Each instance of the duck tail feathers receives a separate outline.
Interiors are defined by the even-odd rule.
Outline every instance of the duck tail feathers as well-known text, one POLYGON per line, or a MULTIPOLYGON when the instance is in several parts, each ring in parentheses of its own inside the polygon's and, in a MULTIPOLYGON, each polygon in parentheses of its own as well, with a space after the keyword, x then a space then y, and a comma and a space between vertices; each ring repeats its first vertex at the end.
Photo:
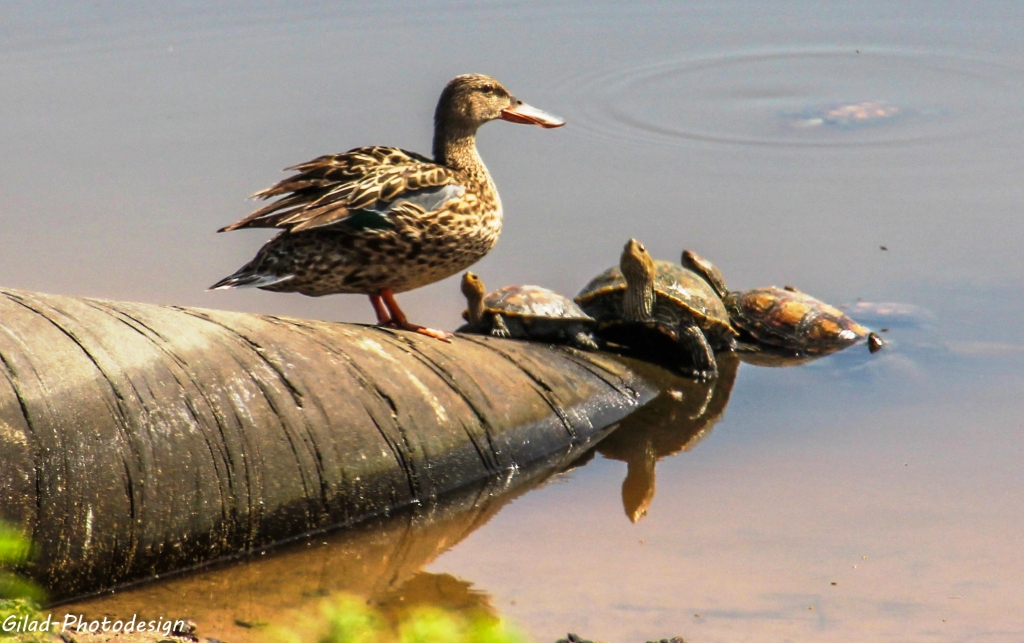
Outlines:
POLYGON ((207 290, 222 290, 236 288, 249 288, 251 287, 260 288, 280 283, 292 279, 296 275, 274 275, 262 274, 244 271, 240 271, 221 280, 209 287, 207 290))

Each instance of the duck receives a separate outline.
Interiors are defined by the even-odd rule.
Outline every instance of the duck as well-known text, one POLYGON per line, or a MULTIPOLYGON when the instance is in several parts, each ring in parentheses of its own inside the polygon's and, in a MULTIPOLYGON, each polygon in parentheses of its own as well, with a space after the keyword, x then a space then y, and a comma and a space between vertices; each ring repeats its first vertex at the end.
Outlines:
POLYGON ((296 292, 313 297, 345 293, 368 294, 380 326, 411 331, 448 342, 449 333, 411 323, 394 298, 396 294, 420 288, 460 272, 480 260, 495 246, 501 230, 503 215, 500 195, 475 146, 478 127, 494 119, 549 128, 561 127, 566 121, 520 101, 495 79, 478 73, 456 76, 444 87, 435 110, 432 158, 396 147, 359 147, 340 154, 325 155, 286 169, 295 173, 251 197, 274 201, 217 232, 254 228, 274 228, 282 230, 258 251, 254 258, 234 273, 212 285, 209 290, 253 287, 275 292, 296 292))

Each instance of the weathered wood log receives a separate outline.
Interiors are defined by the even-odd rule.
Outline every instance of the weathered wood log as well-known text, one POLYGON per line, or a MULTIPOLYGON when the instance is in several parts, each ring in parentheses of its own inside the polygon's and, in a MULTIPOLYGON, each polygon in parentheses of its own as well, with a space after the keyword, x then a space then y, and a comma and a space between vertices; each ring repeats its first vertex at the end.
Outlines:
POLYGON ((451 344, 375 327, 206 310, 96 300, 0 289, 0 518, 22 525, 40 550, 33 574, 51 589, 53 598, 72 596, 261 547, 329 526, 352 523, 383 511, 414 503, 561 451, 582 450, 608 426, 654 396, 656 387, 611 356, 523 342, 457 337, 451 344))

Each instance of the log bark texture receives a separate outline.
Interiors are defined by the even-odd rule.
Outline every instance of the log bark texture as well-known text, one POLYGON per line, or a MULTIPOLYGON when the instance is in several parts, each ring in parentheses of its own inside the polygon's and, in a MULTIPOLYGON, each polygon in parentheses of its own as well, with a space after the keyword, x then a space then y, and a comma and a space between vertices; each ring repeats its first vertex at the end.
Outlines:
POLYGON ((53 599, 72 596, 247 551, 330 526, 345 524, 423 500, 557 453, 581 450, 603 435, 604 429, 656 395, 655 386, 613 357, 560 347, 478 337, 457 337, 449 344, 407 333, 366 326, 50 295, 0 288, 0 518, 21 524, 40 549, 32 574, 50 588, 53 599))

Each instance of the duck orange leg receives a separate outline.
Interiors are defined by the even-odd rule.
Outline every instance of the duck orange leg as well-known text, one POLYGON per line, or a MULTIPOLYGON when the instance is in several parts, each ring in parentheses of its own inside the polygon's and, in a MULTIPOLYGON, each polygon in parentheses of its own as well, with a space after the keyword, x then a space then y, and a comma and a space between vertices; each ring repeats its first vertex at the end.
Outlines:
POLYGON ((386 307, 382 301, 380 294, 368 294, 370 300, 376 314, 378 321, 378 325, 383 326, 387 326, 392 322, 392 318, 386 307))
POLYGON ((392 327, 412 331, 437 339, 448 342, 450 341, 450 335, 442 331, 410 323, 395 299, 394 294, 390 289, 385 288, 379 291, 379 295, 390 316, 390 320, 383 324, 392 327))

